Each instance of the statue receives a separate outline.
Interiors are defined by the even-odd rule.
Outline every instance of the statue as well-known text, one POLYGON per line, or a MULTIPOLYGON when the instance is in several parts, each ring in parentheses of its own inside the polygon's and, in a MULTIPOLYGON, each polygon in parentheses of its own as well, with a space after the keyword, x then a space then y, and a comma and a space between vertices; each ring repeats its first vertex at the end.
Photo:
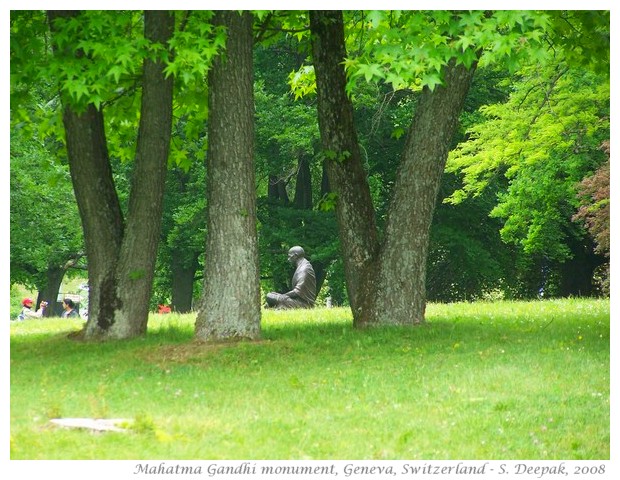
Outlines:
POLYGON ((298 246, 293 246, 288 253, 288 261, 297 267, 292 278, 291 290, 283 294, 272 292, 268 293, 266 297, 267 307, 282 309, 305 308, 313 308, 316 296, 316 279, 314 270, 311 264, 305 257, 305 253, 302 247, 298 246))

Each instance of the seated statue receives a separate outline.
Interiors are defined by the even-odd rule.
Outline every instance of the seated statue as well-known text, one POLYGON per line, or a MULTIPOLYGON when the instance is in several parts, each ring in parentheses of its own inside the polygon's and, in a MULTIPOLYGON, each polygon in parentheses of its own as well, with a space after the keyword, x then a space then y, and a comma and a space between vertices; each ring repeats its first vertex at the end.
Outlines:
POLYGON ((305 253, 302 247, 296 246, 290 249, 288 253, 288 261, 297 267, 293 275, 291 285, 292 289, 288 292, 282 294, 274 292, 268 293, 266 297, 267 307, 281 309, 306 308, 313 308, 316 296, 316 279, 314 270, 311 264, 305 257, 305 253))

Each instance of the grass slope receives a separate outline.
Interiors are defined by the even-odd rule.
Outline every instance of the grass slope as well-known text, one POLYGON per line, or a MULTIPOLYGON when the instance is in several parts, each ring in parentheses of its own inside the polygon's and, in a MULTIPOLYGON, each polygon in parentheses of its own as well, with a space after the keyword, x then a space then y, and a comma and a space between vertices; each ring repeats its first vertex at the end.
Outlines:
POLYGON ((203 344, 193 340, 193 315, 152 316, 147 337, 124 342, 84 344, 67 339, 67 333, 80 327, 79 321, 55 319, 29 321, 11 325, 11 459, 507 459, 610 459, 610 305, 608 300, 570 300, 429 305, 427 326, 415 328, 382 328, 360 331, 352 329, 350 310, 264 311, 262 341, 220 345, 203 344), (49 419, 61 417, 134 418, 128 433, 67 430, 51 425, 49 419))

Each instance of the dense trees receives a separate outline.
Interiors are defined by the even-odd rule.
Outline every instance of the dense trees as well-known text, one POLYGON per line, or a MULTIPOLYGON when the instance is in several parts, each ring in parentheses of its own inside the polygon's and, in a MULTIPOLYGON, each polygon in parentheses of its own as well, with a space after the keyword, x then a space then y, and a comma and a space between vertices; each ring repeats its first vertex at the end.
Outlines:
POLYGON ((38 290, 37 306, 43 298, 51 303, 45 314, 60 313, 54 310, 61 282, 69 269, 83 266, 80 262, 84 254, 83 240, 77 210, 67 167, 50 155, 50 151, 31 139, 26 139, 14 133, 11 138, 10 215, 10 277, 11 283, 19 283, 38 290))
POLYGON ((196 280, 202 277, 201 267, 204 263, 206 224, 205 172, 203 159, 194 158, 191 166, 187 171, 177 166, 171 167, 166 180, 166 190, 164 200, 164 212, 162 220, 162 236, 158 256, 154 289, 154 297, 150 306, 154 307, 159 304, 170 304, 175 312, 186 313, 192 310, 195 298, 199 298, 199 286, 196 280))
POLYGON ((593 280, 603 294, 610 295, 610 267, 609 260, 611 247, 610 242, 610 158, 610 146, 609 141, 604 141, 601 145, 601 149, 607 155, 607 160, 591 175, 582 180, 578 187, 578 195, 581 205, 573 217, 573 221, 583 221, 596 245, 594 250, 608 260, 598 267, 593 280))
MULTIPOLYGON (((603 183, 605 155, 598 147, 609 139, 609 18, 607 12, 243 12, 88 12, 49 12, 52 38, 40 12, 13 12, 11 18, 12 170, 26 165, 30 150, 68 161, 83 227, 91 290, 87 338, 124 338, 145 333, 149 305, 171 301, 177 311, 189 311, 199 294, 197 279, 205 277, 195 333, 201 338, 256 337, 260 334, 260 289, 283 289, 290 276, 283 253, 293 244, 303 244, 329 294, 352 305, 356 326, 423 323, 426 298, 445 301, 477 298, 492 294, 517 296, 547 295, 590 294, 593 272, 605 259, 604 237, 597 238, 598 250, 581 222, 571 221, 576 213, 595 236, 608 226, 608 188, 603 183), (24 140, 35 130, 34 142, 24 140)), ((12 200, 26 194, 27 175, 12 177, 11 231, 27 227, 27 213, 12 200)), ((36 247, 11 236, 12 280, 26 280, 23 252, 36 247)), ((63 255, 72 258, 81 248, 72 246, 63 255)))
POLYGON ((531 66, 519 71, 520 80, 515 86, 507 102, 483 107, 484 118, 470 129, 469 138, 454 150, 449 165, 449 170, 462 173, 463 188, 457 189, 446 201, 454 203, 469 195, 480 195, 489 184, 494 190, 499 177, 505 186, 496 191, 497 199, 490 215, 502 221, 501 236, 506 243, 513 244, 539 267, 533 281, 548 294, 590 294, 592 273, 601 260, 594 255, 591 249, 584 250, 584 231, 571 220, 579 204, 576 188, 579 181, 592 172, 605 160, 599 147, 609 136, 609 86, 604 74, 597 74, 578 68, 570 68, 564 63, 553 62, 544 66, 531 66), (571 266, 571 286, 567 284, 570 278, 562 278, 561 268, 569 262, 571 266), (575 279, 583 279, 579 285, 575 279))

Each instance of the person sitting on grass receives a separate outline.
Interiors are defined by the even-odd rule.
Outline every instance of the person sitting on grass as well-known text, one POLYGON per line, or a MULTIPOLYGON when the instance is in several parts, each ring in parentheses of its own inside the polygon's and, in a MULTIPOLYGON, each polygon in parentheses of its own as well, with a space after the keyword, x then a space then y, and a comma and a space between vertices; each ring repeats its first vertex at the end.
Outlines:
POLYGON ((24 298, 22 301, 22 309, 16 320, 21 322, 27 318, 41 318, 43 315, 48 303, 44 301, 41 301, 39 310, 33 311, 33 304, 33 300, 29 298, 24 298))
POLYGON ((62 318, 75 318, 80 316, 75 308, 75 305, 73 301, 69 298, 65 298, 62 303, 63 311, 61 315, 62 318))

